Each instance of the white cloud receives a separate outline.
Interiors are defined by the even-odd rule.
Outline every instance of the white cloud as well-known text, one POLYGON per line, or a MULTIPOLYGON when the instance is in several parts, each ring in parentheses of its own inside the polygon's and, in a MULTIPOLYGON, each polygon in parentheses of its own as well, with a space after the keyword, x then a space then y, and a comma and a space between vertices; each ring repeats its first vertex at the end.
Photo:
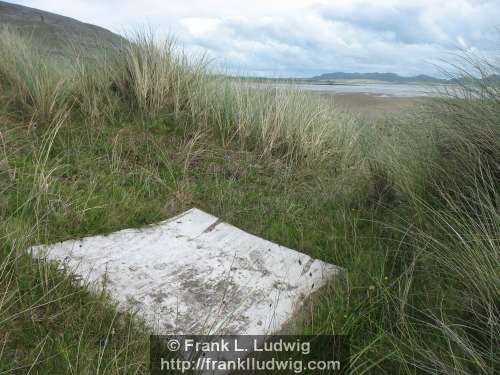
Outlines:
POLYGON ((219 25, 223 22, 219 19, 213 18, 204 18, 190 17, 188 18, 184 18, 180 20, 181 25, 184 26, 191 35, 197 37, 201 37, 209 33, 217 30, 219 25))
POLYGON ((205 53, 219 64, 246 73, 273 75, 299 75, 308 76, 330 71, 392 71, 402 74, 433 73, 432 62, 446 56, 446 52, 461 48, 477 51, 487 55, 499 50, 500 0, 355 0, 256 0, 250 1, 214 0, 127 0, 77 0, 69 2, 62 0, 25 0, 18 3, 58 13, 103 26, 118 32, 128 27, 150 24, 165 33, 173 33, 188 51, 205 53))

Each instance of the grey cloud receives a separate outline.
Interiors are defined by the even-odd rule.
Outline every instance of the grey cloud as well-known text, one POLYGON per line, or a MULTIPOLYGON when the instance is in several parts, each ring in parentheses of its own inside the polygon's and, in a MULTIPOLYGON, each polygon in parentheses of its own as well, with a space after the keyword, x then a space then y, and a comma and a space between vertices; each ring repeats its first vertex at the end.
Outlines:
MULTIPOLYGON (((271 25, 266 22, 252 21, 245 22, 230 20, 222 23, 214 33, 195 38, 187 38, 185 43, 198 45, 211 51, 213 56, 226 57, 225 61, 229 64, 233 63, 244 70, 280 74, 284 72, 312 75, 321 72, 335 70, 360 71, 385 70, 396 71, 402 73, 420 73, 429 69, 422 61, 411 71, 412 56, 422 56, 421 52, 425 50, 427 56, 437 52, 431 47, 426 46, 422 47, 417 46, 402 48, 381 37, 376 31, 366 30, 359 31, 355 43, 342 44, 333 40, 325 39, 311 31, 311 25, 304 22, 287 20, 271 25), (236 59, 228 57, 231 52, 239 52, 243 58, 236 59)), ((332 33, 337 32, 333 28, 332 33)))
POLYGON ((225 56, 229 50, 239 51, 244 58, 237 59, 237 63, 251 69, 280 72, 287 71, 300 75, 305 72, 322 72, 336 70, 359 71, 392 71, 403 74, 435 73, 433 63, 446 57, 449 52, 457 50, 462 42, 468 47, 491 52, 498 46, 499 34, 495 30, 495 19, 493 14, 500 14, 500 2, 493 1, 473 2, 462 2, 460 7, 452 1, 446 1, 440 6, 424 6, 409 2, 397 6, 363 5, 348 9, 331 6, 318 6, 309 8, 306 13, 295 17, 268 19, 223 19, 217 32, 224 30, 221 34, 209 34, 191 41, 212 50, 215 56, 225 56), (249 41, 254 43, 254 48, 248 48, 249 41), (322 28, 317 30, 318 21, 322 28))
POLYGON ((394 6, 381 8, 381 7, 365 5, 356 9, 354 12, 346 12, 340 11, 332 7, 323 7, 318 9, 318 13, 324 18, 332 22, 341 22, 349 24, 359 28, 372 31, 378 33, 382 37, 394 41, 406 43, 428 43, 434 41, 435 37, 422 23, 422 9, 414 5, 410 5, 394 6))
POLYGON ((137 25, 149 23, 166 33, 174 31, 176 37, 190 53, 197 54, 204 52, 218 64, 249 73, 273 75, 313 75, 334 70, 355 71, 391 71, 401 74, 436 73, 431 63, 446 56, 451 51, 456 51, 458 47, 466 47, 488 56, 498 53, 500 34, 496 29, 500 27, 500 0, 405 0, 388 2, 375 0, 341 2, 336 6, 331 3, 300 8, 294 0, 284 9, 271 11, 261 2, 254 6, 247 2, 243 8, 230 0, 205 0, 179 1, 143 0, 144 4, 129 0, 119 1, 76 0, 70 4, 61 0, 20 0, 27 5, 45 7, 70 16, 81 15, 86 22, 93 22, 106 27, 110 25, 137 25), (181 20, 196 18, 218 17, 214 28, 201 33, 192 33, 181 20))
POLYGON ((431 6, 418 6, 410 2, 391 6, 364 5, 357 7, 354 11, 346 12, 331 6, 316 7, 315 11, 323 17, 333 22, 342 22, 353 25, 361 29, 368 30, 375 32, 382 38, 405 44, 438 44, 447 48, 454 48, 458 45, 457 38, 461 37, 470 43, 480 48, 492 49, 499 39, 495 30, 500 24, 498 17, 500 13, 500 2, 496 0, 482 1, 459 1, 444 1, 431 6))

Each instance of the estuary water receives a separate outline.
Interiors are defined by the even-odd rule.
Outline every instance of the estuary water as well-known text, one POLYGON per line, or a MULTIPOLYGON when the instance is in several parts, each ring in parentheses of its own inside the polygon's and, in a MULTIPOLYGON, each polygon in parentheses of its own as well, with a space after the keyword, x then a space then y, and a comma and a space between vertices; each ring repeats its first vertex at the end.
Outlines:
POLYGON ((291 85, 284 83, 278 83, 274 86, 284 88, 292 86, 301 90, 314 92, 322 94, 335 94, 356 93, 369 94, 378 96, 395 97, 424 97, 441 96, 447 91, 453 90, 453 85, 423 84, 378 83, 356 84, 321 84, 295 83, 291 85))

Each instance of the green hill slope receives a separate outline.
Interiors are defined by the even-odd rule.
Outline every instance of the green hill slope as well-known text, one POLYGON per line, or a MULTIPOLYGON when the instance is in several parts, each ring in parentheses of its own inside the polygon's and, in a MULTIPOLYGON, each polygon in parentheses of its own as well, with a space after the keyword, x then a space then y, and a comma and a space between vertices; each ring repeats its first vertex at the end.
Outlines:
POLYGON ((31 35, 42 46, 46 48, 52 53, 59 54, 63 54, 65 49, 69 45, 73 45, 91 51, 104 47, 119 46, 123 40, 122 37, 107 30, 101 27, 81 22, 75 19, 32 8, 0 1, 0 27, 6 25, 19 30, 24 34, 31 35))

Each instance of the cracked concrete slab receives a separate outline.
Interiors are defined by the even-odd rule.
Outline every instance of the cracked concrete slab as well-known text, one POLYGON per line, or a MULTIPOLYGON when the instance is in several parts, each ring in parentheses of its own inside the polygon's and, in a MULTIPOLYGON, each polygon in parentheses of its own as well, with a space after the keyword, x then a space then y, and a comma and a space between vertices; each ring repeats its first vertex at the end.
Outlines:
POLYGON ((34 256, 43 257, 50 261, 56 261, 84 279, 90 281, 95 288, 105 288, 121 307, 135 311, 159 334, 268 334, 279 332, 293 317, 305 299, 343 271, 339 267, 312 258, 307 255, 260 238, 221 221, 217 218, 198 209, 194 208, 171 219, 139 229, 127 229, 103 236, 96 236, 62 242, 57 244, 36 246, 31 249, 34 256))

